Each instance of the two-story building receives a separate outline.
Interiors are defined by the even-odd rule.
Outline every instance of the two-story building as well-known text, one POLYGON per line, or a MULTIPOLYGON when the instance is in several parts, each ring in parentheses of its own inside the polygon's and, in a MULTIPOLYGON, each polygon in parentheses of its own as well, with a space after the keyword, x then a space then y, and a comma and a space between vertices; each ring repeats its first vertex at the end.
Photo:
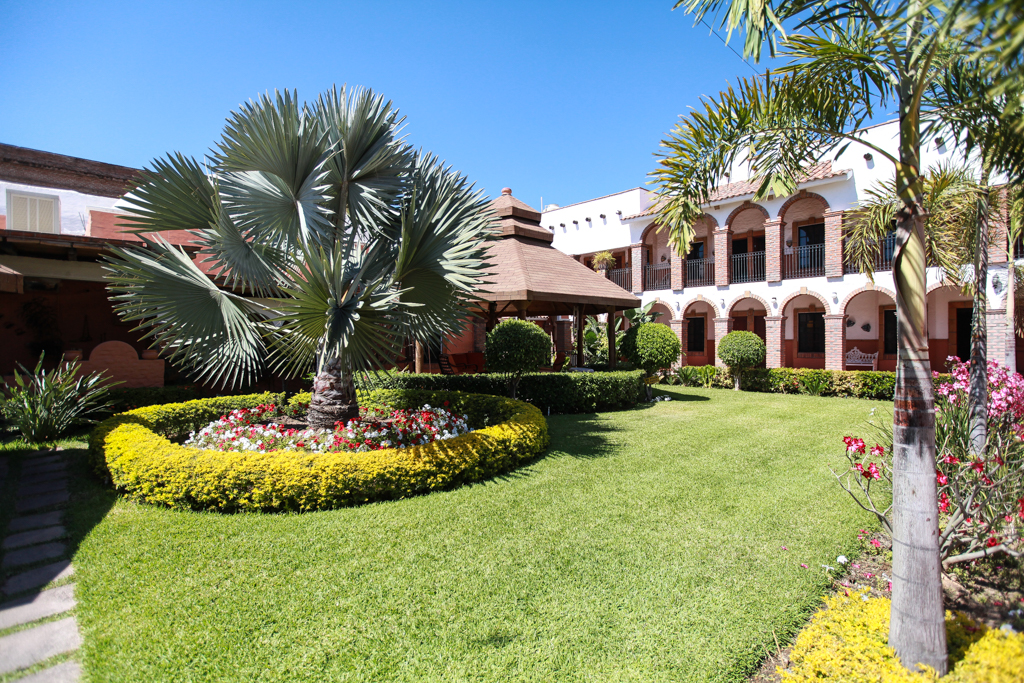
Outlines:
MULTIPOLYGON (((844 262, 843 219, 871 187, 894 176, 894 165, 865 146, 854 142, 837 160, 826 159, 806 171, 795 195, 754 202, 755 185, 749 182, 745 165, 737 165, 714 192, 696 229, 696 237, 687 254, 679 254, 668 245, 668 235, 656 222, 655 194, 641 187, 563 207, 549 206, 542 214, 542 225, 554 233, 553 245, 589 266, 597 252, 612 252, 615 263, 603 272, 615 283, 654 305, 680 337, 685 354, 681 362, 692 365, 719 364, 715 351, 720 340, 731 330, 751 330, 766 340, 766 366, 846 369, 854 350, 875 358, 866 360, 881 370, 896 369, 896 306, 892 272, 895 235, 888 237, 880 247, 873 280, 844 262)), ((944 371, 947 355, 970 356, 972 299, 947 281, 940 268, 928 268, 928 327, 932 368, 944 371)), ((990 247, 987 321, 989 357, 1016 368, 1005 219, 996 215, 990 247)), ((895 148, 898 132, 896 121, 863 129, 861 138, 883 148, 895 148)), ((939 141, 922 150, 924 168, 956 160, 956 152, 939 141)), ((871 369, 867 364, 849 365, 850 369, 871 369)))

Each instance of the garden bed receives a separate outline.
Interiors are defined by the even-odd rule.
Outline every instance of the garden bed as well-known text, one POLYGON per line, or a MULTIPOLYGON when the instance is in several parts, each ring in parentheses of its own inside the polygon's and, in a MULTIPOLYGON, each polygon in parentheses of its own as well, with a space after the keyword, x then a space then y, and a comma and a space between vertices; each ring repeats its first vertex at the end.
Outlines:
POLYGON ((110 418, 99 425, 89 440, 93 461, 118 489, 141 501, 178 508, 229 511, 310 511, 403 497, 480 480, 511 469, 543 452, 548 442, 546 421, 536 407, 506 398, 446 392, 377 391, 361 397, 364 405, 371 408, 415 408, 431 401, 450 404, 452 411, 464 414, 475 431, 450 439, 405 448, 355 452, 311 453, 301 450, 267 452, 200 450, 173 443, 171 439, 199 429, 232 410, 282 403, 284 397, 265 394, 195 401, 136 409, 110 418))

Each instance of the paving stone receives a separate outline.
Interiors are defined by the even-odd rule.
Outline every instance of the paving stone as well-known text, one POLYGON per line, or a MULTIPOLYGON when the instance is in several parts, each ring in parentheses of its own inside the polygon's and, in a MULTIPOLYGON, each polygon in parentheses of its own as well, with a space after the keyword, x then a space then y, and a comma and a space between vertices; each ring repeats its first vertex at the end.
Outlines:
POLYGON ((32 666, 59 654, 73 651, 79 648, 82 641, 74 618, 69 617, 56 621, 47 623, 0 638, 0 674, 5 674, 32 666))
POLYGON ((38 527, 55 525, 60 523, 63 517, 64 510, 56 510, 50 512, 40 513, 13 518, 8 526, 8 532, 16 532, 38 527))
POLYGON ((75 607, 76 603, 74 596, 74 584, 70 584, 41 592, 34 595, 0 604, 0 629, 5 629, 35 621, 71 610, 75 607))
POLYGON ((28 496, 54 492, 61 490, 66 490, 68 481, 66 477, 53 479, 39 483, 31 484, 23 484, 18 488, 18 496, 28 496))
POLYGON ((22 467, 20 476, 24 479, 50 474, 61 473, 66 472, 67 466, 64 462, 35 467, 22 467))
POLYGON ((66 552, 66 545, 62 542, 53 542, 43 544, 6 552, 0 565, 5 568, 31 564, 45 560, 60 557, 66 552))
POLYGON ((74 568, 70 561, 65 560, 55 562, 28 570, 12 576, 8 578, 2 589, 5 594, 12 595, 45 585, 53 581, 61 580, 74 574, 74 568))
POLYGON ((25 677, 19 678, 10 683, 76 683, 81 679, 82 669, 81 665, 77 661, 70 660, 49 668, 48 668, 25 677))
POLYGON ((62 537, 65 533, 65 529, 62 525, 57 525, 19 533, 11 535, 5 538, 1 546, 3 550, 13 549, 54 540, 62 537))
POLYGON ((69 500, 69 493, 66 491, 37 495, 19 499, 15 506, 18 513, 30 511, 65 503, 69 500))

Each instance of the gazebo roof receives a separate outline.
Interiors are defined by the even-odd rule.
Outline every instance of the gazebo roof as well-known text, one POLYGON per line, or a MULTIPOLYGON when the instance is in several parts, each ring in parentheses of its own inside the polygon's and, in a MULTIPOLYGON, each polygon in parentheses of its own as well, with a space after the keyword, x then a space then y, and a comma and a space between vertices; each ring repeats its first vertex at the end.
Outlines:
POLYGON ((638 298, 551 245, 554 235, 540 224, 541 213, 512 196, 510 188, 504 188, 501 196, 491 204, 499 219, 499 239, 489 244, 487 258, 492 264, 490 281, 476 294, 486 301, 496 303, 497 315, 512 315, 520 312, 536 315, 572 314, 575 306, 582 305, 603 313, 609 306, 619 310, 635 308, 642 304, 638 298))

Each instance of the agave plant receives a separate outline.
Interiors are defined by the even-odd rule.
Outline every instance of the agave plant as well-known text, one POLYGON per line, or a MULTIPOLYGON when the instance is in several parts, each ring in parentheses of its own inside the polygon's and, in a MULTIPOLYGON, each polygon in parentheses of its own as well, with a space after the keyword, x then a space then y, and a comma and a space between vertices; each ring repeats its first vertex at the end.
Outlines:
POLYGON ((353 374, 380 370, 395 360, 407 338, 426 340, 462 330, 475 290, 485 275, 484 242, 490 236, 492 219, 487 200, 460 175, 431 154, 413 151, 399 136, 402 120, 390 102, 366 89, 334 89, 305 106, 290 92, 262 96, 230 115, 220 142, 203 163, 176 153, 157 159, 126 198, 131 208, 125 227, 145 239, 145 248, 116 248, 106 267, 115 309, 124 320, 137 322, 153 345, 161 347, 169 361, 205 383, 231 387, 249 383, 268 371, 290 378, 316 370, 309 423, 321 428, 358 415, 353 374), (186 231, 199 249, 195 259, 159 236, 162 231, 186 231))

